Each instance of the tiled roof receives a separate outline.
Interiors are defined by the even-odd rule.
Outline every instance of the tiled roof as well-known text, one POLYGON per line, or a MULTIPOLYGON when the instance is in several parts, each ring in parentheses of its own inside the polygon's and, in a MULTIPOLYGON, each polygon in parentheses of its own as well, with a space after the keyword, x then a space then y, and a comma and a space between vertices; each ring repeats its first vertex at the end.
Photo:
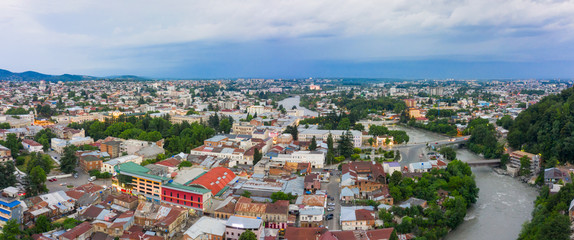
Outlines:
POLYGON ((207 172, 196 179, 190 185, 199 185, 211 190, 212 194, 216 194, 226 186, 229 182, 233 180, 236 176, 232 171, 227 168, 221 167, 216 167, 207 172))

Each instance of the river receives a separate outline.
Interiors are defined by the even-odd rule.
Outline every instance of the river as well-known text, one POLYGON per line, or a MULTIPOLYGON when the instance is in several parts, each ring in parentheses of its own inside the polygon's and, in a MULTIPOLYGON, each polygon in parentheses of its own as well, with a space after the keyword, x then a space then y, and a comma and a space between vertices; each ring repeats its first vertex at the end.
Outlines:
MULTIPOLYGON (((474 174, 477 185, 480 189, 478 200, 468 211, 464 222, 444 238, 450 240, 484 240, 488 239, 507 240, 516 239, 521 229, 523 223, 531 219, 531 213, 534 206, 533 202, 536 198, 538 194, 535 188, 529 186, 511 177, 496 174, 490 167, 474 167, 472 170, 474 174)), ((422 130, 400 126, 394 126, 389 129, 405 130, 409 136, 411 143, 416 142, 435 141, 447 139, 449 137, 422 130)), ((400 164, 404 166, 411 162, 419 162, 419 153, 423 152, 421 148, 413 149, 400 149, 403 156, 403 160, 400 164)), ((457 158, 463 161, 470 161, 483 159, 481 157, 465 149, 457 149, 457 158)))
POLYGON ((297 107, 297 109, 304 110, 304 114, 307 116, 317 117, 318 115, 318 113, 314 111, 310 110, 299 105, 300 103, 300 96, 293 96, 295 97, 290 97, 278 102, 278 105, 283 105, 284 108, 288 110, 292 109, 293 105, 297 107))

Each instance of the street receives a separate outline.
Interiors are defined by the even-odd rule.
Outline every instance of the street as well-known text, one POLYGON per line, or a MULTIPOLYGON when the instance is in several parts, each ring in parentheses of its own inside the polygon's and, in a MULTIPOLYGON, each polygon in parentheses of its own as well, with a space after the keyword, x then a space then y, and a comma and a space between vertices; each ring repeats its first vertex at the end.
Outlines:
MULTIPOLYGON (((49 191, 50 192, 54 192, 62 190, 65 191, 69 189, 67 186, 72 185, 75 187, 83 185, 89 183, 88 179, 90 178, 89 174, 85 172, 79 167, 77 167, 76 170, 78 174, 78 178, 71 177, 65 178, 57 179, 57 181, 53 182, 46 181, 46 185, 49 191)), ((111 178, 109 179, 99 179, 92 181, 95 185, 100 185, 111 186, 111 178)), ((51 179, 53 177, 48 176, 47 179, 51 179)))
MULTIPOLYGON (((339 185, 340 181, 340 174, 336 174, 338 175, 331 175, 330 180, 330 181, 325 188, 324 186, 326 185, 322 185, 322 189, 326 189, 328 191, 328 195, 334 197, 334 201, 328 200, 328 202, 335 202, 335 207, 334 205, 335 210, 331 212, 327 212, 325 208, 325 215, 333 213, 332 214, 334 215, 333 219, 329 220, 325 220, 326 224, 327 225, 329 230, 339 230, 340 228, 339 220, 340 218, 340 189, 339 185)), ((339 173, 341 172, 336 171, 339 173)), ((327 208, 329 207, 328 205, 327 208)))

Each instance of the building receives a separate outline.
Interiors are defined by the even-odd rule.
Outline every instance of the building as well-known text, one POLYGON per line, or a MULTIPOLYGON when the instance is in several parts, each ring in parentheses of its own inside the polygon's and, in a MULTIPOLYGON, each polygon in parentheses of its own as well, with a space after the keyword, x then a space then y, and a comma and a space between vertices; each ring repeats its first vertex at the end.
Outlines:
POLYGON ((536 155, 534 154, 521 151, 515 151, 510 154, 510 163, 511 167, 516 169, 520 169, 521 165, 520 160, 522 157, 526 157, 530 162, 530 170, 532 174, 536 174, 540 171, 541 165, 541 160, 540 155, 536 155))
POLYGON ((323 223, 324 207, 309 206, 307 207, 303 207, 305 208, 299 210, 299 218, 300 226, 303 227, 317 227, 323 225, 323 223))
POLYGON ((241 234, 247 230, 253 231, 259 240, 262 235, 264 228, 262 220, 256 218, 236 216, 231 216, 226 223, 225 236, 226 240, 238 240, 241 234))
POLYGON ((107 152, 110 156, 112 158, 117 158, 120 154, 120 149, 121 141, 110 141, 102 143, 101 143, 100 147, 100 151, 105 152, 107 152))
POLYGON ((416 103, 417 103, 415 99, 405 99, 402 101, 404 101, 407 107, 408 108, 412 108, 416 107, 416 103))
POLYGON ((100 171, 103 162, 102 159, 93 155, 87 155, 85 156, 81 156, 79 160, 79 164, 82 169, 86 172, 93 171, 91 170, 96 170, 100 171))
POLYGON ((90 237, 94 232, 94 228, 93 228, 91 223, 88 222, 84 222, 79 225, 67 231, 63 234, 58 237, 59 240, 85 240, 90 239, 90 237))
POLYGON ((341 217, 340 221, 341 225, 343 231, 350 230, 369 230, 374 228, 375 224, 376 215, 372 208, 373 207, 341 207, 341 217))
POLYGON ((0 228, 1 228, 5 225, 8 220, 10 220, 15 219, 18 224, 22 224, 23 220, 23 208, 21 202, 14 198, 2 196, 0 196, 0 228))
POLYGON ((112 174, 116 174, 115 168, 117 165, 128 162, 133 162, 140 165, 143 160, 144 159, 140 156, 132 155, 125 155, 127 156, 123 156, 116 158, 110 160, 102 163, 100 172, 107 172, 112 174))
POLYGON ((419 162, 417 163, 410 163, 408 169, 409 167, 409 172, 414 173, 419 173, 430 172, 432 168, 432 164, 429 162, 419 162))
POLYGON ((226 228, 226 221, 224 220, 203 216, 184 233, 183 238, 185 240, 224 240, 226 228))
POLYGON ((401 172, 401 167, 399 163, 397 162, 385 162, 384 164, 383 162, 383 167, 386 174, 390 176, 391 175, 396 171, 401 172))
POLYGON ((250 135, 254 132, 255 128, 256 127, 247 122, 236 122, 238 123, 233 123, 232 130, 233 134, 241 134, 250 135))
POLYGON ((25 150, 31 153, 34 152, 43 152, 43 148, 42 144, 30 139, 24 139, 23 141, 22 139, 22 144, 25 150))
POLYGON ((217 167, 212 169, 198 177, 190 183, 190 186, 194 186, 206 189, 211 191, 212 195, 216 195, 226 187, 228 183, 235 179, 236 175, 232 171, 227 168, 223 167, 217 167))
POLYGON ((321 189, 321 185, 320 178, 318 174, 310 174, 306 176, 305 177, 304 183, 305 189, 305 191, 316 192, 314 191, 319 190, 321 189))
POLYGON ((278 229, 287 227, 287 223, 289 214, 289 201, 285 200, 279 200, 274 203, 259 203, 253 202, 251 198, 240 197, 235 206, 234 214, 241 216, 254 217, 262 219, 265 223, 267 228, 271 228, 278 229))
POLYGON ((279 154, 275 157, 271 157, 269 161, 275 162, 279 162, 281 166, 285 165, 287 163, 310 163, 313 168, 323 168, 325 159, 325 153, 320 151, 297 151, 290 154, 279 154))
POLYGON ((0 146, 0 162, 4 162, 11 161, 13 160, 10 149, 5 147, 1 145, 0 146))
POLYGON ((119 190, 137 195, 142 200, 158 203, 163 203, 188 208, 202 212, 211 205, 211 190, 202 187, 190 186, 177 183, 170 178, 167 173, 160 170, 154 170, 144 167, 132 162, 128 162, 117 166, 117 171, 120 175, 114 183, 115 187, 119 190))

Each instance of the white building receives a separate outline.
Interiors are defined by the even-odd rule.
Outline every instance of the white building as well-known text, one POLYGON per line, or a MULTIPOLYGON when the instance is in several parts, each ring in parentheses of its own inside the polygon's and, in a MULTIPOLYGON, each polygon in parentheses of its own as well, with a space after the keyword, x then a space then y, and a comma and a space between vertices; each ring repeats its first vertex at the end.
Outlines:
POLYGON ((22 139, 22 144, 25 150, 31 153, 34 152, 41 152, 43 151, 43 147, 42 144, 39 143, 30 139, 24 139, 23 141, 22 139))
POLYGON ((123 156, 116 158, 110 160, 102 163, 101 172, 107 172, 112 174, 115 173, 114 167, 118 165, 118 164, 122 164, 128 162, 133 162, 139 164, 144 160, 141 156, 133 155, 125 155, 127 156, 123 156))
POLYGON ((313 168, 323 168, 325 159, 325 153, 318 151, 298 151, 291 154, 280 154, 276 157, 271 157, 270 160, 274 162, 281 162, 283 166, 286 162, 301 163, 310 163, 313 168))

